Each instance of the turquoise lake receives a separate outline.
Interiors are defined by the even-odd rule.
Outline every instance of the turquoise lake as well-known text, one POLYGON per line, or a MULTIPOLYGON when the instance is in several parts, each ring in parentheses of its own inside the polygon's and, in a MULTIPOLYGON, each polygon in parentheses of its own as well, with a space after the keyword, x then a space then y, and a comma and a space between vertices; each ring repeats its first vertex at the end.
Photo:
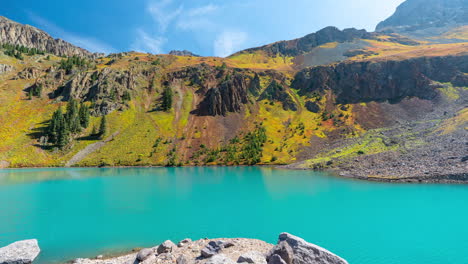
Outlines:
POLYGON ((275 244, 279 233, 289 232, 328 249, 346 259, 352 264, 435 264, 468 263, 468 185, 421 185, 377 183, 338 178, 324 173, 253 167, 203 167, 199 168, 117 168, 103 169, 93 168, 0 170, 0 247, 18 240, 37 238, 42 249, 38 263, 54 263, 81 257, 91 257, 104 253, 118 253, 138 247, 153 246, 167 239, 178 241, 187 237, 194 239, 226 237, 258 238, 275 244))

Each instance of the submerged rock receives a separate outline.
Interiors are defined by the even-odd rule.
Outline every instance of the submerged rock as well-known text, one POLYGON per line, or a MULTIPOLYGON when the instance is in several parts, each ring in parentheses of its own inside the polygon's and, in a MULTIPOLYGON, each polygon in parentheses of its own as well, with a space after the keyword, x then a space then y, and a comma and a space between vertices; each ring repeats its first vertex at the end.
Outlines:
POLYGON ((37 239, 32 239, 30 240, 26 240, 15 242, 7 246, 0 249, 0 264, 31 264, 36 258, 40 254, 40 250, 37 239))

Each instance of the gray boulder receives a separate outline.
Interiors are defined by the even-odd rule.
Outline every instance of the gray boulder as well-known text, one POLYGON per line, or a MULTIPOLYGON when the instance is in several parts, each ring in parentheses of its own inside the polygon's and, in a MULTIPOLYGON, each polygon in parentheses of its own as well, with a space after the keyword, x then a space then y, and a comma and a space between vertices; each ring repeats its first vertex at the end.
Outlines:
POLYGON ((235 264, 235 262, 223 254, 219 254, 212 257, 204 263, 207 264, 235 264))
POLYGON ((192 241, 191 239, 187 238, 182 240, 177 244, 178 247, 182 247, 186 246, 186 245, 191 243, 192 241))
POLYGON ((173 249, 177 247, 172 241, 168 240, 167 240, 161 244, 157 249, 157 253, 159 254, 168 253, 172 252, 173 249))
POLYGON ((292 235, 287 233, 282 233, 279 237, 279 243, 284 241, 292 248, 294 255, 292 260, 292 264, 348 264, 347 261, 325 249, 313 244, 307 242, 301 238, 292 235))
POLYGON ((40 250, 37 239, 32 239, 30 240, 26 240, 15 242, 11 244, 0 249, 0 264, 31 264, 36 258, 40 254, 40 250))
POLYGON ((145 249, 141 249, 138 253, 136 257, 136 258, 139 262, 143 261, 153 254, 154 254, 154 250, 149 248, 143 248, 145 249))
POLYGON ((187 259, 184 255, 181 255, 181 256, 177 258, 176 263, 177 264, 189 264, 189 261, 187 259))
POLYGON ((272 248, 268 254, 267 261, 268 259, 268 262, 272 255, 277 255, 281 257, 283 261, 287 264, 292 264, 293 262, 294 254, 293 250, 289 244, 285 241, 280 241, 277 245, 272 248))
POLYGON ((240 256, 237 261, 239 263, 243 263, 262 264, 267 264, 267 262, 265 256, 261 253, 257 251, 250 251, 240 256))
POLYGON ((271 256, 270 257, 268 261, 268 264, 286 264, 286 263, 279 255, 276 254, 271 256))

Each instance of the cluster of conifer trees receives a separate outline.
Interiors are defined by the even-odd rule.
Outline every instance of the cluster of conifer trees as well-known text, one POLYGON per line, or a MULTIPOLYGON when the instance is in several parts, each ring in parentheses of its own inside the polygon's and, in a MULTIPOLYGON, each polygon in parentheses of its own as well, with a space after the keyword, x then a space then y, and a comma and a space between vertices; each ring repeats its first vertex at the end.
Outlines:
MULTIPOLYGON (((48 142, 57 146, 62 150, 72 140, 73 136, 79 133, 84 129, 88 128, 90 121, 90 114, 89 107, 84 104, 79 104, 77 100, 71 99, 66 108, 66 112, 62 112, 62 109, 60 108, 54 112, 47 131, 48 138, 48 142)), ((106 132, 106 121, 105 116, 103 116, 99 130, 99 132, 93 131, 93 136, 103 136, 106 132)))
POLYGON ((73 67, 82 68, 88 67, 89 66, 89 62, 84 58, 83 58, 76 56, 71 56, 73 57, 69 57, 65 60, 66 59, 61 59, 59 68, 62 69, 64 69, 67 73, 68 74, 72 72, 73 67))
POLYGON ((18 45, 14 45, 6 43, 2 44, 1 43, 1 47, 6 50, 4 51, 5 55, 17 58, 17 59, 22 60, 24 59, 23 54, 26 54, 30 56, 38 54, 44 55, 46 53, 43 51, 39 50, 35 48, 29 48, 24 46, 18 45))

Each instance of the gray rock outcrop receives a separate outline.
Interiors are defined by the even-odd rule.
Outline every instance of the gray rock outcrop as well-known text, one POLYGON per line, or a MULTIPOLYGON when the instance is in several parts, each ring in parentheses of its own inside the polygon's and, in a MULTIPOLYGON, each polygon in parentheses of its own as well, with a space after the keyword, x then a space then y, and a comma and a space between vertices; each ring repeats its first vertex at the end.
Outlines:
POLYGON ((245 253, 240 256, 237 261, 239 263, 261 264, 267 264, 266 258, 265 255, 257 251, 252 251, 245 253))
POLYGON ((150 248, 144 248, 139 251, 136 257, 137 260, 140 261, 140 262, 145 260, 150 256, 155 253, 154 249, 150 248))
POLYGON ((58 56, 76 56, 92 58, 103 56, 103 54, 96 53, 92 53, 86 50, 73 45, 61 39, 55 39, 45 32, 29 25, 24 25, 13 21, 7 18, 0 16, 0 43, 5 43, 24 46, 30 48, 34 48, 54 54, 58 56))
POLYGON ((234 264, 235 262, 223 254, 219 254, 212 257, 204 263, 207 264, 234 264))
POLYGON ((40 252, 40 248, 36 239, 27 240, 19 241, 13 243, 5 247, 0 248, 0 264, 30 264, 36 259, 40 252))
POLYGON ((11 71, 12 69, 13 71, 13 67, 10 65, 4 64, 0 64, 0 74, 6 73, 11 71))
POLYGON ((172 252, 173 249, 177 247, 172 241, 168 240, 166 240, 162 244, 161 243, 157 249, 157 253, 159 254, 168 253, 172 252))
POLYGON ((285 242, 292 248, 293 254, 292 264, 348 264, 347 261, 325 249, 313 244, 307 242, 301 238, 292 235, 288 233, 282 233, 279 237, 279 245, 283 241, 285 242))

